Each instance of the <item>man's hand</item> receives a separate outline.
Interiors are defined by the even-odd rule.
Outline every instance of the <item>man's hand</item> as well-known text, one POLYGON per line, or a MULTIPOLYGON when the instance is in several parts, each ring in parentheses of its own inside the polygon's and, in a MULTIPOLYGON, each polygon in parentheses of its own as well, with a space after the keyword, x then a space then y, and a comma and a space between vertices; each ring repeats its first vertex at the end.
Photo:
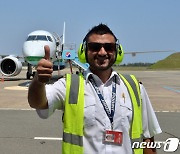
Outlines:
MULTIPOLYGON (((143 154, 157 154, 156 149, 157 148, 145 148, 143 152, 143 154)), ((150 138, 148 138, 143 140, 143 142, 148 142, 152 143, 153 142, 154 144, 154 137, 150 138)))
POLYGON ((42 83, 46 83, 49 82, 49 81, 52 76, 53 70, 53 65, 51 61, 50 60, 50 49, 48 45, 44 46, 45 55, 44 58, 42 58, 38 63, 36 71, 37 69, 37 80, 42 83))

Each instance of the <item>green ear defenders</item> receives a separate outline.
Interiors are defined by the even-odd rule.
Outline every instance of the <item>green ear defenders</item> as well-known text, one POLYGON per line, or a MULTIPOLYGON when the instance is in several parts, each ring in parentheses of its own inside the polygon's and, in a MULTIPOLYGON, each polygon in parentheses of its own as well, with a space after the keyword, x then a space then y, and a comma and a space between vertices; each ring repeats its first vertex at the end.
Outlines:
POLYGON ((81 43, 79 48, 78 51, 78 57, 80 62, 82 63, 86 63, 87 62, 86 59, 86 52, 85 45, 86 47, 85 43, 81 43))
MULTIPOLYGON (((81 63, 87 63, 86 58, 86 46, 85 42, 81 44, 80 45, 80 46, 78 50, 78 57, 81 63)), ((122 61, 124 56, 124 52, 122 47, 121 44, 117 44, 116 51, 117 55, 116 53, 116 59, 114 64, 120 64, 122 61)))
POLYGON ((116 65, 121 63, 124 57, 124 52, 121 44, 117 44, 116 53, 117 53, 115 63, 113 64, 117 64, 116 65))

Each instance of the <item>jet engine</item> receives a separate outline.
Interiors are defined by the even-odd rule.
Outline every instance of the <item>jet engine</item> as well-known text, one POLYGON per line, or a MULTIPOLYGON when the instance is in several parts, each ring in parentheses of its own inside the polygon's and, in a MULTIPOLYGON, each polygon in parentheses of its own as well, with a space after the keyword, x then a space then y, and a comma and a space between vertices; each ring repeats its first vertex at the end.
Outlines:
POLYGON ((0 72, 5 76, 15 76, 19 74, 21 72, 22 68, 22 64, 16 57, 12 56, 6 56, 8 57, 4 57, 0 62, 0 72))

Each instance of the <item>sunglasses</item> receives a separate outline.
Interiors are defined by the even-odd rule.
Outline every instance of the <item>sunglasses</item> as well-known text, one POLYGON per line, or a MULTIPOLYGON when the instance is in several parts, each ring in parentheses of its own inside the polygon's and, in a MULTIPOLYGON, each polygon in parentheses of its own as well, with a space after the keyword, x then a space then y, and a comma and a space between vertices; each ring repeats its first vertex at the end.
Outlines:
POLYGON ((95 52, 99 52, 102 47, 104 48, 106 52, 111 52, 116 51, 116 43, 103 43, 89 42, 91 43, 87 43, 88 50, 95 52))

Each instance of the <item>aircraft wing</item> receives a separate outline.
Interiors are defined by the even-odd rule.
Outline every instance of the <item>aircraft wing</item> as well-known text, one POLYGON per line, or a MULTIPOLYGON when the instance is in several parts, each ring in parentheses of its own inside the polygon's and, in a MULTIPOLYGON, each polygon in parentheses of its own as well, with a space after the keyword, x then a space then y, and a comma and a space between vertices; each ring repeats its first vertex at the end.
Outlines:
POLYGON ((141 54, 152 53, 165 52, 176 52, 173 50, 153 50, 151 51, 134 51, 124 52, 124 54, 131 54, 132 56, 136 56, 136 54, 141 54))
POLYGON ((19 59, 23 59, 25 57, 21 56, 11 55, 5 55, 1 54, 3 55, 0 54, 0 59, 2 59, 8 56, 12 56, 15 57, 19 59))
POLYGON ((10 56, 8 55, 0 55, 0 59, 2 59, 7 56, 10 56))

